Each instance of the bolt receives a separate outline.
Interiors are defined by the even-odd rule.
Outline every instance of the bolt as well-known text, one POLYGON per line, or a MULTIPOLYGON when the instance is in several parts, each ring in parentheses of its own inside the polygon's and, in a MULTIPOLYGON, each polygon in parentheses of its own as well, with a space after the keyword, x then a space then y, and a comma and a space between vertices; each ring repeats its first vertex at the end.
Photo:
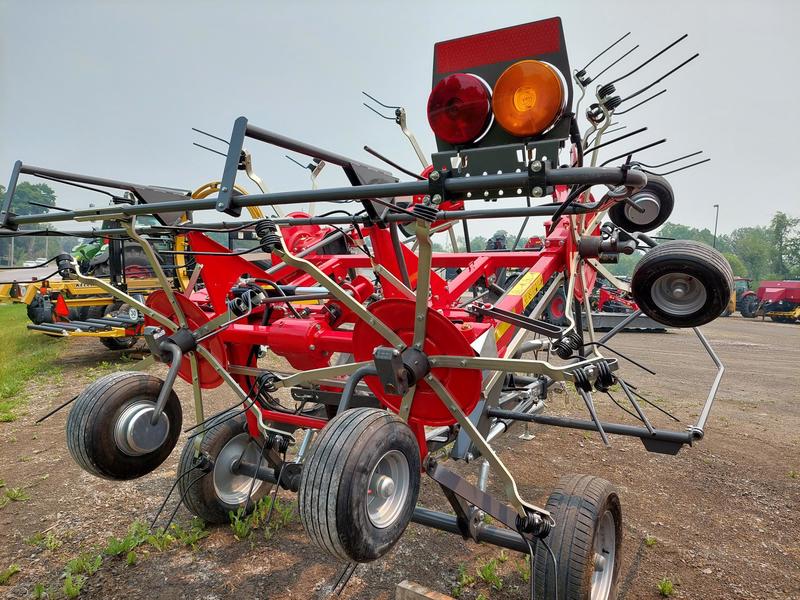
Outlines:
POLYGON ((309 345, 309 351, 314 351, 316 348, 317 347, 313 344, 309 345))
POLYGON ((431 202, 436 205, 440 204, 442 202, 442 198, 441 195, 437 194, 431 198, 431 202))
POLYGON ((224 205, 225 206, 223 202, 218 202, 217 204, 217 208, 220 209, 224 209, 224 205))
POLYGON ((537 186, 533 188, 532 192, 532 196, 535 197, 541 197, 543 194, 543 190, 541 187, 537 186))
POLYGON ((228 188, 224 186, 222 187, 221 188, 221 192, 226 193, 224 192, 228 192, 228 188))
POLYGON ((541 171, 543 166, 541 162, 539 161, 535 161, 531 163, 531 169, 533 172, 537 172, 541 171))
POLYGON ((440 177, 440 175, 438 171, 435 170, 431 172, 430 176, 429 176, 432 181, 438 181, 440 177))

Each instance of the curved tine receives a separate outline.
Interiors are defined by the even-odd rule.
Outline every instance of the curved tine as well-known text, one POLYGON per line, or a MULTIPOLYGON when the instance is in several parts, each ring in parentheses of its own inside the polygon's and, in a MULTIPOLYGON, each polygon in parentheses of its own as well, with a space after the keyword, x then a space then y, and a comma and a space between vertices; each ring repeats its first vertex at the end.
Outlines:
POLYGON ((584 71, 599 58, 629 36, 632 33, 629 31, 603 50, 587 63, 580 71, 584 71))
POLYGON ((608 83, 615 84, 624 79, 635 73, 648 64, 666 52, 687 37, 688 37, 688 34, 685 34, 667 46, 637 67, 625 74, 608 83))
POLYGON ((634 105, 627 109, 622 111, 615 111, 615 116, 622 115, 632 111, 636 108, 641 106, 646 103, 665 93, 666 93, 667 89, 663 89, 663 90, 634 105))
POLYGON ((633 47, 610 64, 604 69, 597 74, 594 79, 596 80, 628 56, 633 52, 639 48, 638 44, 633 47))
POLYGON ((695 166, 711 161, 711 157, 703 160, 695 162, 685 166, 662 173, 652 173, 655 175, 664 176, 688 169, 695 166))
POLYGON ((394 121, 396 117, 391 117, 384 115, 366 103, 362 103, 363 105, 376 114, 382 118, 388 120, 394 121))
POLYGON ((392 109, 397 109, 402 108, 399 106, 387 105, 378 100, 374 97, 367 93, 363 91, 362 90, 362 94, 366 96, 381 106, 385 108, 392 109))
POLYGON ((636 162, 641 165, 648 168, 659 168, 679 161, 688 158, 701 154, 704 150, 700 150, 665 162, 658 164, 649 164, 638 161, 636 162))
POLYGON ((646 145, 624 153, 614 157, 606 161, 600 165, 601 167, 605 166, 614 161, 634 154, 666 142, 666 138, 662 138, 662 139, 646 145))
POLYGON ((220 137, 210 133, 202 130, 198 128, 192 127, 192 130, 201 134, 229 145, 229 140, 220 137))
POLYGON ((700 56, 699 52, 694 54, 694 55, 669 71, 651 83, 624 98, 621 102, 627 101, 641 94, 660 82, 700 56))

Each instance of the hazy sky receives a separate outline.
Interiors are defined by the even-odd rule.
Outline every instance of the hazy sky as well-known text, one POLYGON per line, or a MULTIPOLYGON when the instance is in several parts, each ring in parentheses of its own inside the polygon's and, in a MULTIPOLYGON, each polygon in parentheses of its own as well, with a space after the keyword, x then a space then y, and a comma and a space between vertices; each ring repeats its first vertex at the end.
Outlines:
MULTIPOLYGON (((672 221, 713 228, 715 202, 720 204, 719 229, 724 232, 739 226, 766 223, 776 209, 800 216, 797 182, 800 136, 797 73, 800 56, 797 28, 800 6, 795 0, 579 2, 510 1, 404 2, 192 2, 0 1, 0 181, 5 185, 15 159, 35 165, 150 184, 190 188, 221 175, 224 158, 193 147, 191 141, 208 142, 190 130, 193 125, 228 138, 234 118, 244 114, 254 124, 369 162, 377 162, 361 149, 367 143, 415 171, 420 164, 395 124, 380 119, 362 107, 361 89, 408 109, 410 125, 428 154, 435 149, 424 111, 430 87, 432 48, 436 41, 558 15, 562 17, 572 68, 578 68, 607 44, 629 30, 640 49, 623 64, 631 67, 685 32, 690 36, 669 53, 624 83, 619 91, 634 91, 698 51, 701 57, 664 82, 669 93, 621 118, 632 129, 646 124, 651 130, 634 138, 642 144, 666 136, 670 142, 638 156, 644 162, 657 163, 703 148, 711 163, 669 177, 677 196, 672 221)), ((264 144, 251 142, 255 168, 273 191, 308 187, 307 173, 264 144)), ((104 196, 59 188, 60 204, 69 207, 105 204, 104 196)), ((320 180, 322 186, 339 185, 343 180, 331 167, 320 180)), ((485 234, 510 225, 498 221, 479 224, 478 231, 485 234)), ((609 147, 606 159, 635 145, 609 147)))

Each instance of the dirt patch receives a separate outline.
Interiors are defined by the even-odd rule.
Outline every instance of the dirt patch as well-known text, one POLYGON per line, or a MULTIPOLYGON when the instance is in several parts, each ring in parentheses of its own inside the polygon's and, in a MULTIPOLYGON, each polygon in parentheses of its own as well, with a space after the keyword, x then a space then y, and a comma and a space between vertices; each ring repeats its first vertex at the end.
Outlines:
MULTIPOLYGON (((703 441, 675 456, 650 455, 637 440, 612 436, 612 447, 604 448, 596 435, 554 428, 532 427, 536 439, 522 442, 517 426, 495 446, 516 477, 523 497, 542 503, 562 473, 591 473, 614 481, 621 495, 625 523, 620 598, 658 598, 657 583, 666 576, 675 584, 673 598, 800 598, 800 397, 797 393, 800 327, 734 318, 720 319, 703 329, 728 368, 703 441)), ((83 552, 99 550, 111 535, 123 536, 130 522, 150 519, 174 481, 178 448, 164 466, 141 480, 119 483, 100 480, 82 472, 71 459, 63 441, 66 410, 38 426, 34 419, 71 397, 98 375, 127 366, 94 340, 71 340, 61 360, 64 375, 54 381, 38 377, 28 384, 28 412, 15 422, 0 424, 0 492, 21 487, 29 499, 9 502, 0 512, 0 571, 14 562, 22 568, 0 591, 7 598, 29 598, 36 584, 60 590, 65 563, 83 552), (26 543, 35 534, 51 534, 51 549, 26 543)), ((248 540, 236 541, 229 527, 217 527, 193 549, 176 544, 161 553, 149 545, 140 546, 133 566, 121 558, 105 558, 100 569, 85 581, 81 598, 327 598, 344 565, 311 546, 296 519, 268 540, 259 529, 248 540)), ((527 594, 522 555, 488 546, 461 542, 460 538, 412 524, 398 546, 382 560, 358 566, 340 598, 394 598, 394 586, 405 577, 450 594, 464 580, 462 598, 525 599, 527 594), (493 558, 503 589, 492 589, 475 574, 493 558)), ((653 377, 623 364, 624 371, 649 399, 681 416, 684 426, 695 419, 713 377, 713 367, 690 330, 663 334, 625 334, 617 337, 617 349, 635 355, 659 372, 653 377)), ((554 411, 577 411, 576 399, 567 391, 550 399, 554 411)), ((434 484, 424 482, 422 503, 433 508, 445 508, 434 484)), ((234 402, 230 393, 210 394, 212 407, 220 409, 234 402)), ((182 383, 177 388, 190 424, 190 388, 182 383)), ((602 415, 619 418, 609 400, 597 402, 602 415)), ((188 523, 190 515, 180 508, 177 520, 188 523)))

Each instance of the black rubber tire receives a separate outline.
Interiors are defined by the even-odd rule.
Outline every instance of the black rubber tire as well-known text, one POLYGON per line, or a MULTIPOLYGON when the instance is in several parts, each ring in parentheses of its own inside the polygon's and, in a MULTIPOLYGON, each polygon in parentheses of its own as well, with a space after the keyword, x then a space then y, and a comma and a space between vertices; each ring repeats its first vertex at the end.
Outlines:
POLYGON ((675 240, 665 242, 648 251, 637 264, 632 275, 631 289, 634 299, 643 312, 659 323, 674 327, 697 327, 712 321, 718 317, 728 304, 733 288, 733 275, 729 264, 722 254, 706 244, 688 240, 675 240), (702 307, 688 314, 678 314, 666 311, 655 303, 651 294, 653 285, 661 276, 676 273, 692 276, 705 288, 706 300, 702 307))
POLYGON ((73 458, 82 469, 96 476, 113 480, 127 480, 137 478, 151 472, 163 463, 173 450, 180 434, 182 422, 182 409, 176 393, 172 391, 163 410, 170 421, 167 438, 158 450, 139 456, 131 456, 121 451, 114 439, 114 427, 120 413, 134 401, 145 400, 155 403, 163 381, 154 376, 138 372, 117 372, 102 377, 85 388, 75 401, 67 419, 66 430, 67 446, 73 458))
MULTIPOLYGON (((138 340, 136 336, 126 336, 128 337, 110 338, 101 337, 97 339, 110 350, 115 351, 127 350, 135 346, 138 340)), ((98 305, 90 306, 86 318, 103 318, 109 314, 114 314, 122 308, 122 303, 116 302, 110 305, 98 305)))
MULTIPOLYGON (((557 600, 589 600, 591 588, 590 582, 594 567, 593 545, 598 526, 605 511, 610 511, 615 520, 616 544, 613 579, 608 600, 615 599, 620 572, 622 533, 622 513, 618 495, 612 484, 605 479, 588 475, 563 476, 549 497, 545 507, 554 517, 556 524, 545 540, 554 553, 558 566, 557 579, 558 595, 557 600)), ((543 544, 537 544, 534 563, 536 591, 536 598, 556 599, 553 561, 543 544)))
POLYGON ((674 203, 674 194, 670 184, 662 177, 655 175, 648 175, 648 180, 646 186, 630 198, 635 202, 638 194, 652 194, 657 198, 660 206, 656 218, 645 224, 638 224, 632 221, 625 213, 633 210, 627 202, 618 202, 611 207, 608 212, 609 219, 617 226, 627 231, 649 232, 656 229, 665 223, 673 211, 674 203))
POLYGON ((554 325, 563 327, 567 325, 568 321, 566 315, 566 295, 562 286, 556 292, 548 305, 543 312, 543 316, 544 320, 554 325))
POLYGON ((360 562, 372 561, 386 554, 400 538, 411 519, 415 507, 420 485, 420 460, 419 447, 410 429, 398 416, 383 409, 369 408, 354 408, 339 414, 323 428, 304 464, 299 492, 299 510, 301 521, 311 540, 319 547, 342 560, 360 562), (403 507, 393 522, 384 528, 376 528, 369 518, 366 507, 367 492, 373 470, 384 455, 391 450, 397 450, 404 455, 409 467, 408 493, 403 507))
MULTIPOLYGON (((251 512, 259 501, 270 492, 272 486, 265 482, 255 487, 249 502, 234 504, 226 502, 218 496, 214 484, 213 469, 204 475, 199 469, 192 470, 195 463, 195 440, 191 437, 186 443, 181 454, 178 469, 179 484, 178 491, 189 511, 206 522, 216 524, 226 524, 230 521, 229 512, 236 512, 247 505, 247 513, 251 512), (184 476, 188 471, 192 472, 184 476)), ((236 436, 247 432, 245 415, 229 418, 232 413, 225 413, 206 425, 207 430, 200 444, 200 452, 208 457, 214 464, 215 469, 218 456, 227 443, 236 436)), ((240 412, 237 408, 233 413, 240 412)))
POLYGON ((45 300, 41 293, 37 292, 30 304, 26 305, 26 312, 29 319, 33 324, 53 323, 53 319, 52 308, 46 311, 45 300))
POLYGON ((748 295, 741 299, 739 303, 740 304, 739 311, 743 318, 755 318, 756 316, 759 303, 757 297, 754 295, 748 295))

